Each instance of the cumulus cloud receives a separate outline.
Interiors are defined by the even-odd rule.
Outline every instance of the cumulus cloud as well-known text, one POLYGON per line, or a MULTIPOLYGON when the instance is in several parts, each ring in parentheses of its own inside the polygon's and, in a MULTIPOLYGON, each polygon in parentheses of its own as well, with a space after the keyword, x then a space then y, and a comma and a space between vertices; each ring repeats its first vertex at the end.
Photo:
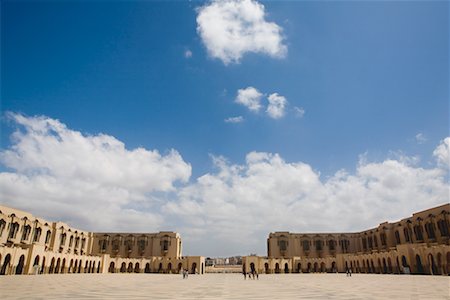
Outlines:
POLYGON ((284 116, 285 111, 285 107, 287 103, 287 101, 285 97, 280 95, 276 93, 272 93, 274 94, 269 95, 268 99, 269 103, 266 111, 267 113, 271 118, 278 119, 284 116))
POLYGON ((46 117, 27 117, 12 113, 10 117, 17 126, 10 146, 0 152, 0 161, 4 168, 0 175, 0 199, 3 204, 23 209, 52 220, 62 220, 78 228, 99 231, 113 231, 150 232, 158 230, 175 230, 181 233, 184 243, 185 254, 198 255, 219 255, 247 254, 251 252, 266 254, 265 241, 269 232, 283 230, 295 232, 320 232, 357 231, 371 228, 386 220, 395 221, 421 210, 448 202, 449 192, 448 173, 450 137, 443 139, 433 152, 437 162, 436 166, 426 168, 419 166, 416 159, 400 153, 381 161, 370 161, 363 155, 356 164, 355 171, 340 170, 328 177, 324 177, 308 163, 297 161, 287 162, 280 154, 254 151, 247 154, 243 163, 234 163, 221 156, 212 156, 214 169, 190 182, 191 168, 174 149, 162 155, 157 150, 127 149, 122 142, 107 134, 87 135, 70 129, 59 121, 46 117))
POLYGON ((238 116, 236 117, 230 117, 225 119, 224 121, 227 123, 240 123, 244 121, 244 118, 242 116, 238 116))
POLYGON ((304 162, 287 162, 278 154, 262 152, 251 152, 246 157, 245 164, 232 164, 222 157, 214 157, 213 161, 217 171, 200 176, 196 182, 179 190, 177 200, 169 202, 164 206, 164 211, 183 220, 185 228, 189 228, 190 238, 201 240, 206 237, 210 241, 204 250, 211 253, 220 253, 224 255, 236 253, 247 254, 253 252, 265 254, 265 240, 270 231, 313 232, 359 231, 373 227, 386 220, 394 221, 408 216, 413 212, 428 208, 448 202, 449 186, 445 179, 445 172, 438 168, 426 169, 410 165, 408 159, 398 160, 388 159, 378 162, 359 161, 354 175, 342 169, 328 178, 321 178, 320 173, 304 162))
POLYGON ((450 169, 450 137, 446 138, 440 142, 439 146, 434 150, 433 154, 437 161, 439 166, 442 167, 450 169))
POLYGON ((147 225, 151 228, 157 228, 163 219, 156 213, 157 209, 152 209, 158 202, 150 195, 155 192, 174 192, 174 182, 187 182, 191 174, 191 166, 185 162, 177 151, 171 150, 162 156, 157 150, 147 150, 143 148, 128 150, 122 142, 111 136, 103 134, 93 135, 86 135, 70 129, 57 120, 46 117, 28 117, 17 114, 9 114, 10 119, 18 126, 13 135, 11 147, 0 152, 0 162, 13 172, 0 172, 0 194, 2 201, 25 209, 33 207, 36 213, 52 217, 73 220, 90 228, 104 228, 110 230, 119 227, 123 230, 136 224, 147 225), (154 212, 142 212, 144 207, 154 212))
POLYGON ((287 52, 287 47, 283 43, 282 28, 275 23, 266 21, 265 6, 253 0, 214 0, 197 9, 197 31, 201 38, 208 52, 211 57, 220 59, 226 65, 230 63, 238 63, 244 54, 248 52, 267 54, 272 57, 284 57, 287 52))
POLYGON ((259 92, 256 88, 252 87, 246 87, 248 88, 238 90, 237 95, 235 102, 241 104, 245 106, 250 110, 254 112, 258 112, 260 110, 261 106, 260 102, 263 95, 263 94, 259 92))

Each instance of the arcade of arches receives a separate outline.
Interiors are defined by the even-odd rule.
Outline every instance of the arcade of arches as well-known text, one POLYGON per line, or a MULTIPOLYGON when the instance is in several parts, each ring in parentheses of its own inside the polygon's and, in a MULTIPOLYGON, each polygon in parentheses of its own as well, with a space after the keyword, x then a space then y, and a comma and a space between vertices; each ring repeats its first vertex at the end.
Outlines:
POLYGON ((4 206, 0 206, 0 275, 41 274, 88 273, 177 273, 182 269, 186 269, 193 273, 204 274, 204 258, 200 256, 182 256, 182 246, 180 234, 172 232, 146 233, 96 233, 84 231, 73 228, 62 222, 49 222, 22 211, 4 206))
POLYGON ((306 234, 298 233, 280 232, 270 233, 267 243, 268 247, 268 257, 248 256, 243 259, 243 267, 248 273, 251 265, 255 266, 258 273, 298 273, 327 272, 344 272, 348 269, 355 273, 404 274, 450 275, 450 203, 433 208, 412 214, 412 216, 393 223, 384 222, 375 228, 355 233, 310 233, 306 234))

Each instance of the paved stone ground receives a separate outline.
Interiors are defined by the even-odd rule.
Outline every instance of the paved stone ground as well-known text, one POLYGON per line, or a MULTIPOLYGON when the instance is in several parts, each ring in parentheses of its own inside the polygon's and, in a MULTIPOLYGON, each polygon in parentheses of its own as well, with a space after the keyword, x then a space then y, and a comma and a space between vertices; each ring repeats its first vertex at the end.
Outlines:
POLYGON ((190 275, 187 280, 183 280, 181 275, 137 274, 57 274, 59 275, 0 276, 0 299, 360 299, 450 299, 450 276, 430 276, 357 274, 347 278, 345 274, 292 274, 260 275, 258 280, 244 280, 242 275, 236 274, 220 274, 190 275))

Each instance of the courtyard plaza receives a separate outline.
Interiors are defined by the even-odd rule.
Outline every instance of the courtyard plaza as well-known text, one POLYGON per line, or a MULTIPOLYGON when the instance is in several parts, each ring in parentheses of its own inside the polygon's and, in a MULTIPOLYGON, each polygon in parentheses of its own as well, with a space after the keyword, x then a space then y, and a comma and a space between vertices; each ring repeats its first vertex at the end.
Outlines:
POLYGON ((353 274, 350 278, 344 274, 259 274, 259 280, 244 279, 243 274, 221 274, 189 275, 188 279, 183 279, 181 275, 153 274, 53 274, 51 275, 5 276, 0 277, 0 294, 2 299, 181 299, 358 299, 450 299, 450 278, 446 276, 399 275, 353 274))

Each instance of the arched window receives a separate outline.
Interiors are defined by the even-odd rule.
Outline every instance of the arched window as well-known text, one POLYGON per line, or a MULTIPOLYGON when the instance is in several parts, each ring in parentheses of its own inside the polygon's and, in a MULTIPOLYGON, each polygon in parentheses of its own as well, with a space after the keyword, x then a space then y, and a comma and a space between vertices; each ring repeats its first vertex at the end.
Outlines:
POLYGON ((288 242, 285 240, 280 240, 279 242, 279 246, 281 251, 286 251, 287 249, 288 242))
POLYGON ((438 222, 438 226, 440 233, 440 234, 442 237, 449 236, 449 233, 448 224, 446 220, 439 220, 438 222))
POLYGON ((381 234, 380 232, 380 236, 381 244, 382 246, 386 246, 386 235, 383 231, 381 234))
POLYGON ((375 234, 373 238, 374 242, 374 245, 377 249, 378 247, 378 240, 376 235, 375 234))
POLYGON ((2 219, 0 221, 0 238, 3 234, 3 232, 6 227, 6 221, 2 219))
POLYGON ((45 243, 46 244, 48 244, 50 241, 51 236, 51 232, 49 229, 46 234, 45 243))
POLYGON ((406 226, 403 231, 404 231, 405 241, 407 242, 411 242, 411 237, 409 233, 410 233, 410 231, 406 226))
POLYGON ((69 241, 69 247, 72 247, 74 238, 73 239, 73 235, 71 235, 69 241))
POLYGON ((429 222, 425 224, 425 228, 429 239, 435 239, 435 235, 434 224, 430 222, 429 222))
POLYGON ((64 246, 65 245, 66 237, 66 233, 62 233, 60 236, 60 244, 59 246, 60 248, 64 246))
POLYGON ((395 236, 396 242, 397 244, 401 244, 400 235, 398 231, 395 231, 395 236))
POLYGON ((362 246, 365 251, 367 248, 367 240, 364 236, 362 239, 362 246))
POLYGON ((414 227, 414 231, 416 239, 416 240, 421 241, 423 240, 423 233, 422 226, 420 225, 415 225, 414 227))
POLYGON ((27 226, 24 226, 21 240, 23 241, 27 241, 31 232, 31 226, 29 225, 25 225, 27 226))
POLYGON ((328 243, 329 249, 330 251, 334 251, 335 249, 335 241, 333 240, 329 240, 328 243))
POLYGON ((40 228, 36 228, 34 233, 33 242, 39 242, 40 237, 42 232, 42 229, 40 228))
POLYGON ((11 224, 9 233, 8 238, 12 239, 15 238, 17 233, 19 229, 19 224, 16 222, 11 224))
POLYGON ((303 240, 302 242, 302 246, 304 251, 309 251, 310 249, 310 244, 309 240, 303 240))
POLYGON ((317 251, 321 251, 322 250, 323 242, 322 240, 315 240, 315 247, 317 251))

